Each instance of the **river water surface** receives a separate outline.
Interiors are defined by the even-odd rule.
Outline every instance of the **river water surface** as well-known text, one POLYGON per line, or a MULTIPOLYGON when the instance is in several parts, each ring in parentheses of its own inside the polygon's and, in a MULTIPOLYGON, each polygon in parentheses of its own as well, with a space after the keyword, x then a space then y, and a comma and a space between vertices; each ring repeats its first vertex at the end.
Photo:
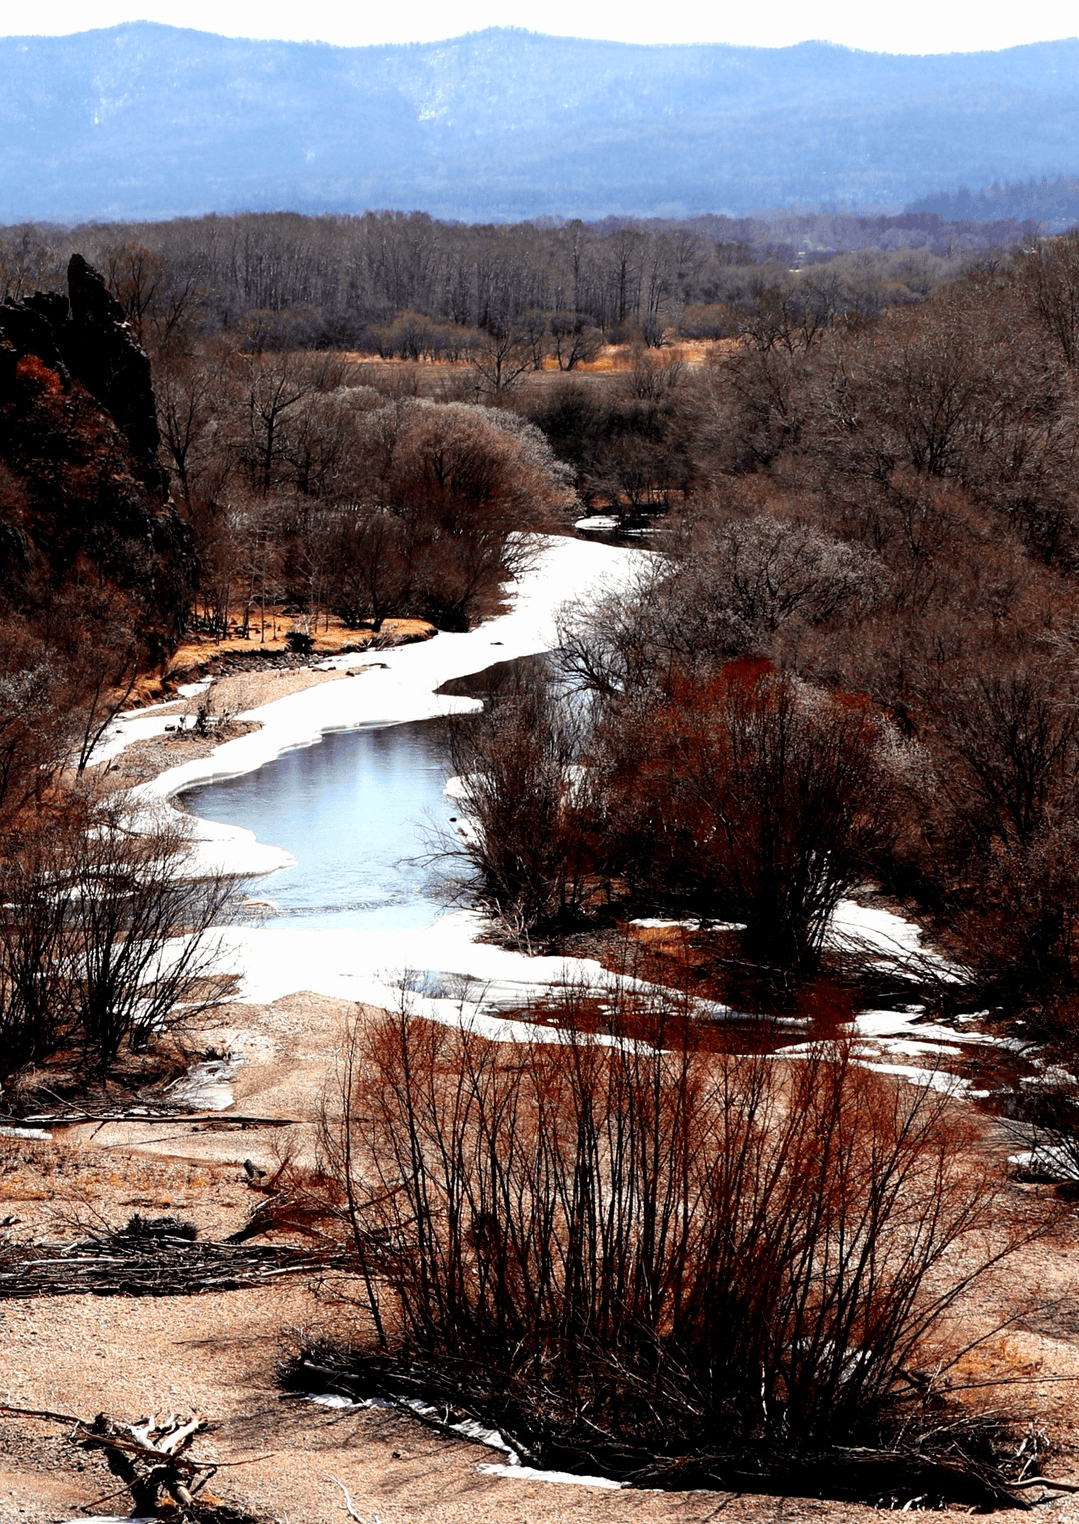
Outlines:
POLYGON ((272 901, 276 917, 311 928, 416 929, 428 925, 445 905, 435 896, 431 871, 422 861, 440 831, 448 831, 455 806, 442 794, 448 771, 437 735, 437 722, 418 722, 326 734, 316 745, 289 751, 252 772, 185 791, 183 805, 202 818, 251 828, 260 842, 280 846, 296 857, 296 865, 253 880, 252 894, 272 901))

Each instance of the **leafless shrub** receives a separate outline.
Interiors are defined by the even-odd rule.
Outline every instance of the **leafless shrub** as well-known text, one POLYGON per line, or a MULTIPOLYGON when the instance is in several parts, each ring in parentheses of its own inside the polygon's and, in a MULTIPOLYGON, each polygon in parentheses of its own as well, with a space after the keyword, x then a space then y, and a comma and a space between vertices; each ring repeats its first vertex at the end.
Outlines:
POLYGON ((668 701, 647 713, 647 734, 637 742, 637 765, 631 763, 623 741, 612 777, 609 815, 634 830, 645 815, 658 825, 643 836, 647 860, 628 831, 623 837, 627 873, 669 899, 689 902, 698 912, 745 923, 744 952, 774 967, 812 969, 837 902, 865 874, 868 862, 889 838, 889 778, 877 749, 881 731, 868 705, 856 698, 807 690, 762 662, 731 662, 706 684, 681 678, 668 701))
POLYGON ((599 692, 591 705, 574 704, 535 677, 473 727, 462 727, 453 764, 464 777, 462 806, 467 822, 461 850, 476 870, 480 894, 497 914, 532 930, 568 922, 618 877, 633 898, 702 916, 744 923, 744 955, 774 968, 813 969, 832 912, 890 837, 890 761, 879 741, 887 728, 860 698, 822 693, 799 684, 762 661, 733 662, 709 673, 672 663, 660 679, 654 670, 629 685, 636 649, 631 640, 622 648, 617 624, 606 647, 582 639, 576 671, 599 692))
POLYGON ((380 1348, 335 1363, 344 1387, 437 1397, 496 1426, 530 1463, 610 1474, 642 1485, 765 1485, 813 1457, 922 1448, 942 1420, 925 1400, 948 1366, 947 1315, 974 1280, 1037 1229, 1017 1222, 977 1147, 971 1122, 934 1088, 896 1084, 855 1065, 848 1047, 817 1047, 795 1062, 703 1053, 673 1006, 614 996, 607 1040, 586 1036, 575 1023, 585 997, 568 991, 561 1002, 560 1036, 504 1045, 399 1012, 355 1032, 344 1061, 341 1107, 324 1125, 325 1164, 345 1199, 380 1348))
POLYGON ((166 826, 138 832, 117 809, 99 805, 79 808, 77 801, 62 813, 7 836, 0 849, 0 1069, 6 1076, 65 1047, 79 1047, 103 1074, 124 1046, 136 1051, 145 1047, 154 1035, 212 1005, 226 990, 217 926, 230 916, 236 893, 232 880, 186 878, 186 848, 180 834, 166 826))
POLYGON ((562 704, 540 671, 527 667, 516 673, 491 702, 484 715, 452 723, 449 732, 452 764, 459 781, 459 805, 463 820, 455 853, 466 862, 475 895, 523 940, 570 920, 579 912, 588 892, 596 854, 596 822, 590 773, 581 763, 585 728, 578 713, 562 704))

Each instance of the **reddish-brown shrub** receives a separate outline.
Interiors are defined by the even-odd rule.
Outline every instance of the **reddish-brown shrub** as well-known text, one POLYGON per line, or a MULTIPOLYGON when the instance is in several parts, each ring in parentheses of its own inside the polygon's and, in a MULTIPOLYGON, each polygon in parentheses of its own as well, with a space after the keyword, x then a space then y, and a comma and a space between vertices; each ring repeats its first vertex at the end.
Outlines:
MULTIPOLYGON (((1017 1242, 968 1120, 938 1089, 896 1083, 859 1068, 847 1046, 818 1047, 789 1062, 695 1052, 670 1006, 636 1002, 635 1040, 597 1039, 574 1030, 572 992, 564 999, 562 1034, 503 1044, 399 1012, 354 1037, 344 1069, 343 1112, 324 1128, 328 1162, 346 1194, 378 1335, 392 1365, 504 1429, 525 1454, 541 1462, 632 1475, 693 1462, 713 1477, 771 1473, 796 1457, 838 1444, 875 1444, 911 1415, 909 1368, 921 1360, 945 1313, 975 1277, 1017 1242)), ((631 997, 613 997, 613 1030, 631 997)))

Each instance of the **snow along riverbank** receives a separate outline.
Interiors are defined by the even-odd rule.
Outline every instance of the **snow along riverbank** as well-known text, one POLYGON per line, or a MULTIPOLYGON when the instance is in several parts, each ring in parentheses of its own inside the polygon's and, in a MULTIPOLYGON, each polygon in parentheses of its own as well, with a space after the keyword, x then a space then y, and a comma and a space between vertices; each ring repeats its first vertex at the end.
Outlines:
MULTIPOLYGON (((498 662, 549 651, 556 642, 556 617, 562 605, 608 587, 626 586, 643 559, 641 552, 560 537, 543 537, 535 566, 507 590, 513 610, 463 634, 442 632, 429 641, 369 653, 350 653, 318 661, 318 668, 355 672, 348 680, 312 686, 237 716, 239 720, 259 722, 260 729, 216 747, 213 752, 168 770, 130 792, 133 804, 144 809, 158 809, 193 786, 254 771, 288 750, 312 745, 328 732, 391 725, 480 709, 480 700, 440 695, 435 691, 449 680, 477 673, 498 662)), ((271 844, 258 843, 252 832, 240 826, 223 825, 188 816, 188 829, 196 849, 197 870, 226 872, 240 876, 263 874, 292 863, 292 856, 271 844)), ((118 739, 108 738, 100 756, 112 756, 118 739)))

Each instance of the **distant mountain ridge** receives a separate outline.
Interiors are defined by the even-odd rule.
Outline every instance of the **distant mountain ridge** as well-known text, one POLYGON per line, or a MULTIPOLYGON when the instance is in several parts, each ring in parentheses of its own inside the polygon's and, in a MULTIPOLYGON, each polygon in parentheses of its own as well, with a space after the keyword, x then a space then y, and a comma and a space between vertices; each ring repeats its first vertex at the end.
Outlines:
POLYGON ((498 28, 435 44, 341 48, 323 44, 252 41, 141 22, 61 37, 0 38, 0 221, 167 216, 229 210, 286 208, 307 212, 421 208, 437 216, 480 221, 536 216, 687 215, 796 204, 897 206, 969 185, 1068 175, 1079 169, 1079 39, 1036 44, 995 53, 912 56, 869 54, 818 42, 777 49, 706 45, 639 45, 566 39, 498 28))

